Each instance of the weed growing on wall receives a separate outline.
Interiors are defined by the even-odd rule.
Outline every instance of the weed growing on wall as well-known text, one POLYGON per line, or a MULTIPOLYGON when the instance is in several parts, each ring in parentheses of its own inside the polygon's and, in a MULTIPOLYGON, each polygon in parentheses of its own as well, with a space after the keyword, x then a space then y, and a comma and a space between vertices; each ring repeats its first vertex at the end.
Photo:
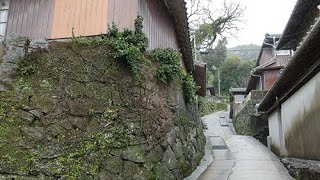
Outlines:
POLYGON ((197 91, 199 88, 197 87, 191 74, 184 74, 182 78, 182 84, 184 95, 185 101, 188 103, 195 103, 196 101, 196 97, 195 95, 197 91))
POLYGON ((124 61, 128 65, 130 70, 135 76, 135 77, 139 79, 139 68, 140 64, 146 61, 144 54, 148 46, 148 40, 146 36, 142 31, 143 27, 143 18, 139 15, 135 22, 135 31, 131 31, 127 29, 121 32, 119 30, 117 26, 113 23, 108 29, 107 37, 113 58, 124 61))
POLYGON ((177 79, 181 77, 182 73, 181 62, 180 64, 181 59, 181 55, 177 50, 171 49, 156 49, 151 53, 153 58, 154 59, 159 62, 160 62, 160 66, 157 72, 156 76, 158 80, 162 83, 167 84, 171 82, 175 79, 177 79))
POLYGON ((178 50, 170 49, 155 49, 151 54, 154 60, 158 61, 160 64, 159 68, 156 75, 157 79, 162 83, 167 84, 173 81, 173 80, 177 80, 181 81, 184 94, 184 97, 187 103, 194 103, 195 101, 195 94, 198 89, 198 88, 194 82, 192 75, 190 74, 185 73, 181 65, 181 59, 182 57, 178 50))
POLYGON ((91 37, 85 37, 79 36, 79 37, 75 35, 74 30, 74 28, 72 28, 72 32, 71 45, 71 49, 74 49, 72 50, 77 51, 77 47, 80 45, 101 45, 104 41, 105 43, 105 40, 104 35, 97 36, 91 37))

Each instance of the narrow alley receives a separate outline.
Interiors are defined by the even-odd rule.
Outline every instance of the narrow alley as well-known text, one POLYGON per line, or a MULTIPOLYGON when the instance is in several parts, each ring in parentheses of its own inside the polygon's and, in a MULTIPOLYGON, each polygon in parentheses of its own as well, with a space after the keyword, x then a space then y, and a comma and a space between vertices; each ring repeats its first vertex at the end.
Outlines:
POLYGON ((206 127, 205 134, 207 141, 205 155, 196 171, 190 176, 184 179, 187 180, 192 180, 196 179, 201 180, 267 180, 293 179, 278 158, 262 144, 254 138, 249 136, 243 136, 235 135, 233 127, 225 112, 219 112, 204 117, 203 121, 206 127))

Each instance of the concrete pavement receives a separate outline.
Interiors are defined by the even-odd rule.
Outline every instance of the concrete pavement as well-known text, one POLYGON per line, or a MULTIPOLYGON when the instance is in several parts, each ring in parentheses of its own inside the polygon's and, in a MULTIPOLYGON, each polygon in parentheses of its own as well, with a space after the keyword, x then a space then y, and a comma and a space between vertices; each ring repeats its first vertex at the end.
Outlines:
POLYGON ((190 176, 185 179, 187 180, 265 180, 291 180, 293 179, 276 156, 263 145, 253 137, 235 135, 230 125, 228 118, 225 112, 219 112, 204 117, 203 120, 208 129, 205 131, 206 139, 207 137, 206 153, 198 169, 190 176))

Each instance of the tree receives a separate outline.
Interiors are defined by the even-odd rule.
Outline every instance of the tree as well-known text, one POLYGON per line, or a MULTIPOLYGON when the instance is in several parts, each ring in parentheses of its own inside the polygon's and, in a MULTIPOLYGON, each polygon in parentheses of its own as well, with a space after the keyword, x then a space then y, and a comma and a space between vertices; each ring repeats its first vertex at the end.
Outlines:
POLYGON ((254 68, 255 64, 256 64, 254 60, 249 60, 251 61, 241 61, 237 70, 238 74, 237 72, 236 83, 236 87, 246 87, 248 84, 251 76, 250 71, 254 68))
MULTIPOLYGON (((221 90, 223 94, 224 94, 228 93, 229 89, 233 87, 241 87, 243 88, 247 87, 249 81, 251 76, 250 71, 254 68, 255 64, 255 61, 242 61, 236 56, 230 56, 226 58, 226 60, 221 64, 220 68, 221 78, 221 90)), ((214 83, 214 85, 218 83, 216 79, 214 83)))
POLYGON ((244 8, 239 3, 235 2, 230 3, 224 0, 223 7, 221 11, 214 9, 210 9, 212 1, 210 0, 188 0, 190 8, 189 9, 189 21, 191 28, 192 32, 196 38, 196 44, 198 48, 207 50, 209 49, 213 49, 213 43, 217 40, 218 36, 223 37, 228 34, 234 36, 234 33, 239 30, 237 23, 240 22, 244 12, 244 8), (216 15, 215 12, 221 12, 216 15))
POLYGON ((228 92, 231 87, 235 87, 237 83, 237 77, 238 73, 237 71, 240 63, 240 59, 238 57, 234 56, 230 57, 229 57, 221 64, 220 68, 221 78, 221 90, 224 94, 228 92))
POLYGON ((212 66, 219 67, 220 67, 221 63, 227 58, 227 49, 226 45, 227 43, 227 39, 225 38, 219 40, 217 46, 210 52, 206 54, 201 56, 200 58, 201 58, 203 62, 207 63, 207 66, 210 71, 213 71, 212 66))

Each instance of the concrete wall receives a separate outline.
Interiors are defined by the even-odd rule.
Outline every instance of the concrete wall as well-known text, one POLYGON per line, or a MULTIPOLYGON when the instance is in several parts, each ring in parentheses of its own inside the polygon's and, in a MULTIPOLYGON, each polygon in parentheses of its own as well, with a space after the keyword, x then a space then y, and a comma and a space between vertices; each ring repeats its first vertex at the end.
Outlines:
POLYGON ((278 111, 274 111, 268 118, 269 134, 269 135, 271 138, 271 149, 276 155, 280 156, 280 147, 281 149, 280 143, 279 126, 278 115, 279 117, 278 111))
POLYGON ((285 137, 285 156, 298 158, 320 160, 320 142, 318 138, 320 137, 320 92, 319 94, 320 86, 320 73, 319 73, 314 77, 306 84, 285 102, 282 105, 282 110, 281 115, 283 130, 285 137))
MULTIPOLYGON (((287 100, 281 104, 281 116, 276 116, 277 113, 275 112, 269 116, 269 132, 272 139, 272 144, 280 150, 280 155, 287 157, 294 158, 320 160, 320 143, 319 139, 320 133, 320 101, 319 103, 320 96, 319 92, 320 88, 320 73, 319 73, 314 77, 306 84, 287 100), (281 145, 281 136, 279 136, 279 132, 283 131, 283 145, 281 145)), ((277 154, 279 150, 273 149, 273 151, 277 154)))

